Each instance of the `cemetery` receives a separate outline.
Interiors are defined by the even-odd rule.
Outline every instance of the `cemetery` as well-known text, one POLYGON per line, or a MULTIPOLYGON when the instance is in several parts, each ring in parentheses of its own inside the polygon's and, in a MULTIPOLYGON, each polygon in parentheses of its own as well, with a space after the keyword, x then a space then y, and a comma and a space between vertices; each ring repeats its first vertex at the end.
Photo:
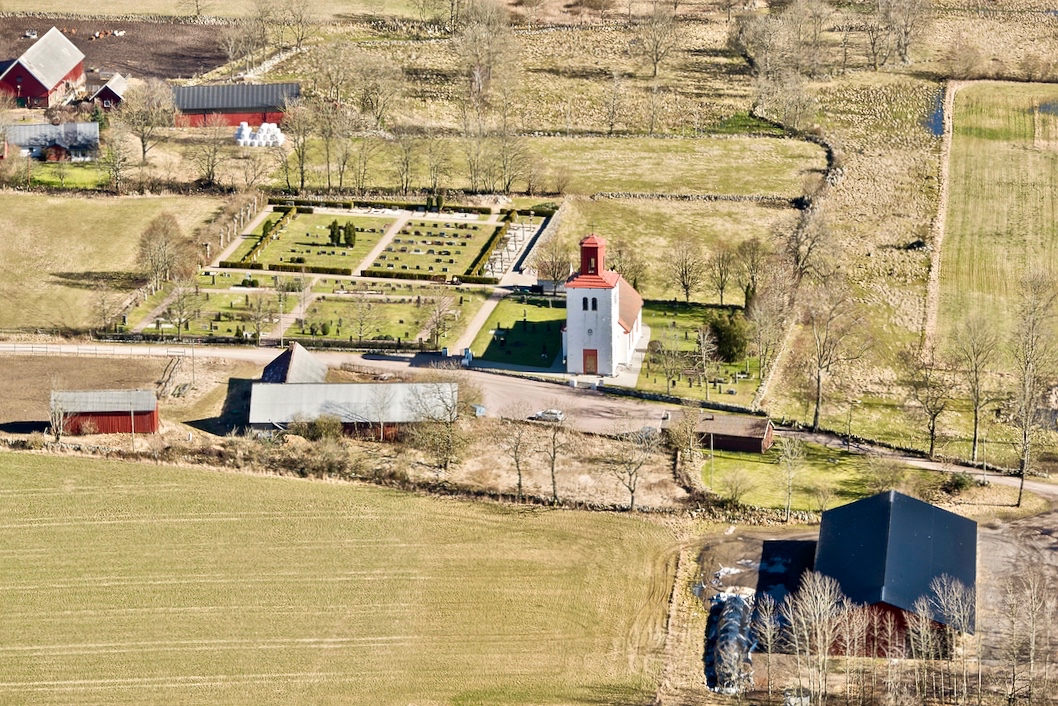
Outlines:
POLYGON ((436 275, 445 279, 466 275, 490 239, 502 226, 451 219, 443 221, 421 220, 416 218, 408 221, 394 237, 370 268, 383 274, 404 273, 422 275, 436 275))

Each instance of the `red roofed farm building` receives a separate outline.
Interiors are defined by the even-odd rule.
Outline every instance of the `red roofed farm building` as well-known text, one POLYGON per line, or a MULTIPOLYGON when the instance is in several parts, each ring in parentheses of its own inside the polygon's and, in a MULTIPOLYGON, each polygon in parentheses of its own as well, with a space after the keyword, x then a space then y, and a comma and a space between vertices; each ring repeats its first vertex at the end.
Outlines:
POLYGON ((111 433, 156 433, 159 427, 158 400, 153 390, 89 390, 85 391, 53 391, 51 397, 52 420, 61 419, 66 432, 70 434, 111 433))
POLYGON ((630 363, 642 333, 642 317, 643 299, 619 273, 605 269, 606 240, 593 234, 580 241, 581 269, 565 283, 567 303, 566 326, 563 335, 563 347, 568 373, 613 376, 630 363))
POLYGON ((21 56, 8 66, 0 76, 0 90, 13 96, 21 107, 46 108, 61 104, 84 87, 85 81, 83 66, 84 54, 56 28, 52 27, 21 56))

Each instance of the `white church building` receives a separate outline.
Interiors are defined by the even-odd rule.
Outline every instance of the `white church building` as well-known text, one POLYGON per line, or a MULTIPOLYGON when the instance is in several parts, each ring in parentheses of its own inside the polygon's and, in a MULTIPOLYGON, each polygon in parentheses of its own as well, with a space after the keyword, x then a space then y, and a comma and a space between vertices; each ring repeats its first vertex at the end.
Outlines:
POLYGON ((642 317, 643 299, 619 273, 605 269, 606 240, 592 233, 580 242, 581 267, 565 284, 567 310, 565 327, 562 338, 567 373, 613 376, 630 363, 642 333, 642 317))

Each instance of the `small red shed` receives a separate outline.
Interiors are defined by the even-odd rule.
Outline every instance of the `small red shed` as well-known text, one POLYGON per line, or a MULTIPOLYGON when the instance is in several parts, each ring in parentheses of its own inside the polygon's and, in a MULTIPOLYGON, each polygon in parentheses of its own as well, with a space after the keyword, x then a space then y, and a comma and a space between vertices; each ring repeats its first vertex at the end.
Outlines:
POLYGON ((68 434, 107 433, 157 433, 159 426, 158 401, 153 390, 86 390, 82 391, 53 391, 51 395, 52 423, 62 423, 68 434))
POLYGON ((128 87, 126 78, 116 72, 109 80, 92 95, 91 100, 93 103, 98 101, 103 110, 108 111, 117 107, 121 102, 128 87))
POLYGON ((46 108, 63 103, 85 85, 83 65, 84 54, 56 28, 52 27, 21 56, 7 67, 0 76, 0 90, 14 96, 19 106, 46 108))

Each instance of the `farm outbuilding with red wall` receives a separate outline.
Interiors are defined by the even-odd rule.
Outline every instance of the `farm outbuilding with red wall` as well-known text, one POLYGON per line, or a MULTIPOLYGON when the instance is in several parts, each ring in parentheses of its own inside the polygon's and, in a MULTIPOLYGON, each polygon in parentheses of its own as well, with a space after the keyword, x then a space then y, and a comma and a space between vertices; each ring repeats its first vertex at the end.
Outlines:
POLYGON ((46 108, 63 103, 85 85, 85 76, 83 66, 84 54, 56 28, 52 28, 0 74, 0 89, 14 97, 20 106, 46 108))
POLYGON ((158 401, 153 390, 88 390, 84 391, 53 391, 51 397, 52 424, 62 423, 67 434, 110 433, 157 433, 159 426, 158 401))
POLYGON ((173 91, 175 102, 180 114, 177 120, 178 125, 188 127, 203 127, 209 115, 218 114, 225 125, 235 127, 244 122, 251 126, 257 127, 264 123, 282 123, 284 104, 301 96, 300 83, 281 83, 277 84, 234 84, 176 87, 173 91))

